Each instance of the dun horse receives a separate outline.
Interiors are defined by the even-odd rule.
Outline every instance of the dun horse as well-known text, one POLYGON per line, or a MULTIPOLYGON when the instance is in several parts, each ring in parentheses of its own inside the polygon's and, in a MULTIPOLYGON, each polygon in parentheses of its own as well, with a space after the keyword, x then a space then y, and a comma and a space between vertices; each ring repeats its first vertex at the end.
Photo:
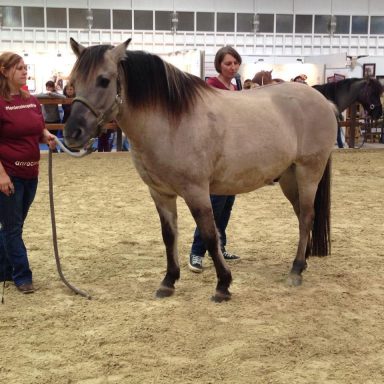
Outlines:
POLYGON ((185 200, 200 230, 215 267, 218 281, 213 299, 217 301, 228 300, 231 295, 229 288, 232 276, 220 250, 219 236, 214 221, 209 194, 236 194, 248 192, 269 184, 277 178, 283 192, 291 203, 299 221, 299 238, 297 252, 288 279, 291 285, 300 285, 306 264, 306 254, 326 255, 329 251, 330 177, 330 157, 334 144, 337 124, 333 107, 320 93, 305 85, 287 83, 253 92, 227 92, 211 88, 201 79, 181 71, 150 53, 125 51, 130 40, 116 47, 104 45, 85 48, 71 38, 71 46, 78 58, 72 71, 71 80, 75 85, 78 97, 74 99, 71 114, 64 128, 65 144, 73 148, 81 148, 99 134, 105 122, 115 118, 132 145, 132 157, 139 174, 148 187, 159 214, 167 258, 166 273, 157 292, 158 298, 174 294, 176 280, 180 277, 177 243, 177 220, 176 199, 178 195, 185 200))

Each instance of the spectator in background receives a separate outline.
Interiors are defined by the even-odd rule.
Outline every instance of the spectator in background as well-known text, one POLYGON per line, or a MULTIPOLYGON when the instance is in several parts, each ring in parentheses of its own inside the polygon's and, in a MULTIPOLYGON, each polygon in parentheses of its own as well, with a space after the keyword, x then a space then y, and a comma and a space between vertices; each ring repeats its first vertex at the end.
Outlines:
MULTIPOLYGON (((61 123, 60 115, 58 105, 52 104, 45 104, 42 105, 44 120, 46 123, 50 123, 54 124, 61 123)), ((37 98, 63 98, 67 97, 55 91, 55 83, 52 81, 47 81, 45 85, 46 87, 46 92, 41 93, 36 95, 37 98)))
POLYGON ((252 81, 251 79, 247 79, 244 81, 243 88, 245 90, 247 90, 252 88, 252 81))
POLYGON ((111 129, 107 129, 105 132, 101 133, 99 137, 98 138, 98 151, 101 152, 111 152, 113 144, 113 140, 112 133, 115 131, 111 129))
MULTIPOLYGON (((75 90, 74 86, 70 83, 67 83, 64 88, 63 93, 67 98, 75 98, 76 96, 75 90)), ((66 123, 71 111, 71 104, 63 104, 62 106, 64 113, 62 121, 63 124, 66 123)))
MULTIPOLYGON (((43 104, 42 109, 45 123, 52 124, 60 124, 61 122, 59 107, 57 104, 43 104)), ((66 98, 66 96, 56 92, 55 83, 52 81, 47 81, 45 85, 46 87, 46 92, 41 93, 36 95, 37 98, 66 98)), ((49 130, 50 133, 54 134, 61 139, 63 137, 62 130, 49 130)), ((59 152, 56 148, 52 152, 59 152)))
POLYGON ((291 81, 295 82, 298 82, 306 84, 307 76, 305 74, 301 74, 297 76, 291 81))

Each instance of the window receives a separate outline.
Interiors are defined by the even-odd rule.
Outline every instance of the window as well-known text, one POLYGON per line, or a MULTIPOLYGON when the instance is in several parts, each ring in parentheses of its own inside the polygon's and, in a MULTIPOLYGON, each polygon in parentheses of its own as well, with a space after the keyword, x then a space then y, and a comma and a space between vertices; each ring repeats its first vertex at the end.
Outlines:
POLYGON ((44 8, 40 7, 25 7, 23 8, 24 18, 24 27, 31 27, 33 28, 44 27, 44 8))
POLYGON ((371 16, 370 33, 373 34, 384 34, 384 16, 371 16))
POLYGON ((48 8, 46 9, 47 17, 47 27, 50 28, 67 28, 67 20, 66 9, 64 8, 48 8))
POLYGON ((274 31, 274 15, 272 14, 260 14, 259 17, 260 24, 259 25, 259 32, 269 33, 273 33, 274 31))
POLYGON ((131 30, 132 28, 132 11, 130 10, 113 10, 113 29, 126 29, 131 30))
POLYGON ((293 31, 293 15, 281 14, 277 14, 276 17, 276 33, 292 33, 293 31))
POLYGON ((329 28, 331 17, 330 15, 316 15, 315 18, 314 33, 317 34, 329 34, 329 28))
POLYGON ((368 32, 368 16, 352 16, 352 34, 367 34, 368 32))
POLYGON ((217 13, 217 32, 234 32, 234 13, 217 13))
POLYGON ((253 32, 253 22, 254 14, 237 13, 237 32, 253 32))
POLYGON ((87 9, 74 9, 70 8, 69 11, 69 28, 80 29, 87 29, 88 27, 87 21, 86 19, 87 13, 87 9))
POLYGON ((110 15, 110 10, 108 9, 94 9, 92 10, 93 14, 93 28, 96 29, 109 29, 111 28, 110 15))
POLYGON ((295 18, 295 32, 298 33, 312 33, 312 15, 296 15, 295 18))
POLYGON ((155 29, 158 30, 169 31, 171 28, 171 16, 172 12, 170 11, 156 11, 155 14, 155 29))
POLYGON ((153 12, 151 11, 140 10, 138 11, 134 11, 134 29, 139 30, 153 30, 153 12))
POLYGON ((214 13, 202 12, 197 12, 196 15, 196 30, 199 31, 214 31, 214 13))
POLYGON ((20 27, 22 26, 21 19, 21 7, 9 6, 3 6, 2 9, 3 18, 2 22, 4 27, 20 27))
POLYGON ((194 13, 192 12, 178 12, 178 21, 179 19, 178 26, 178 30, 187 31, 194 31, 194 13))
POLYGON ((350 16, 342 16, 338 15, 337 17, 336 15, 337 26, 336 24, 336 29, 335 33, 338 34, 349 34, 350 32, 350 16))

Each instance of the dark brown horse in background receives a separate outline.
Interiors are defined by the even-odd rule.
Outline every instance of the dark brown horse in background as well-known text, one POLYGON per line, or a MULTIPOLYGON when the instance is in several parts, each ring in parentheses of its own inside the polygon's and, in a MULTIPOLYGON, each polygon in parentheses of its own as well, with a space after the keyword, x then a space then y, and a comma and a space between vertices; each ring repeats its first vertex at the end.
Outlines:
POLYGON ((284 80, 279 78, 272 78, 272 70, 270 71, 264 71, 264 70, 256 73, 251 82, 260 86, 272 84, 278 84, 284 82, 284 80))
POLYGON ((64 130, 65 144, 73 148, 82 148, 93 138, 98 136, 106 122, 115 118, 132 145, 132 157, 139 174, 148 187, 159 214, 167 258, 166 274, 157 292, 158 297, 172 296, 180 273, 177 242, 177 195, 184 199, 194 218, 213 261, 218 279, 214 300, 221 301, 230 299, 229 287, 232 279, 231 273, 222 255, 218 233, 214 220, 209 194, 236 194, 248 192, 267 185, 277 178, 284 194, 292 205, 299 222, 299 239, 296 255, 287 281, 292 285, 300 285, 308 254, 327 255, 330 249, 330 158, 336 134, 337 124, 333 107, 320 93, 305 85, 294 83, 285 83, 253 92, 228 92, 210 87, 201 79, 181 71, 150 53, 125 51, 130 40, 116 47, 104 45, 85 48, 71 38, 71 46, 78 58, 71 74, 71 82, 75 84, 77 95, 73 102, 71 113, 64 130))
MULTIPOLYGON (((344 79, 336 82, 332 82, 319 85, 314 85, 313 88, 323 94, 326 98, 334 103, 338 108, 340 119, 342 119, 341 113, 354 103, 358 102, 362 105, 367 115, 375 120, 380 118, 382 116, 383 112, 381 101, 381 96, 383 92, 383 86, 377 79, 371 78, 364 79, 356 78, 352 78, 348 79, 344 79)), ((337 144, 339 148, 343 148, 344 146, 340 127, 338 127, 337 136, 337 144)))

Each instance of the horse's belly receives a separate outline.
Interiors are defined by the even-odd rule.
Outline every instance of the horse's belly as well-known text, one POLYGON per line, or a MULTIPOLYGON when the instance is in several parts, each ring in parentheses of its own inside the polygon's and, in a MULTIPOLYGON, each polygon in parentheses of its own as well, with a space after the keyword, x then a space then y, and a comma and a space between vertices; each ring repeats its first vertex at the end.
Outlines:
POLYGON ((219 179, 215 179, 211 182, 210 187, 210 194, 227 195, 231 195, 250 192, 257 189, 267 185, 271 185, 281 174, 277 169, 276 172, 267 173, 261 172, 257 170, 252 171, 244 172, 231 175, 219 179))

